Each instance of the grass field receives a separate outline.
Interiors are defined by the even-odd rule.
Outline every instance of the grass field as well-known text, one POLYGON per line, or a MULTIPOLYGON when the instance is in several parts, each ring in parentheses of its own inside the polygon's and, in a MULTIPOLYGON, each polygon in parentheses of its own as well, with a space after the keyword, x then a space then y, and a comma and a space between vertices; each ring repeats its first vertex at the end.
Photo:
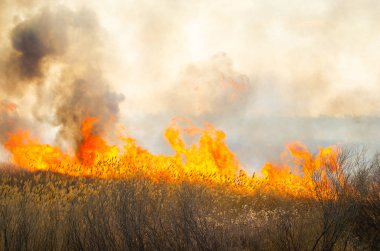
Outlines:
MULTIPOLYGON (((338 182, 331 176, 328 191, 318 189, 318 185, 314 186, 313 198, 303 198, 280 194, 266 190, 250 194, 239 193, 223 186, 212 186, 183 182, 178 184, 154 181, 138 175, 123 179, 107 179, 84 177, 75 177, 49 172, 28 172, 6 164, 1 166, 0 187, 0 250, 380 250, 380 171, 379 158, 375 156, 372 161, 366 161, 358 157, 352 159, 351 163, 356 165, 355 170, 338 182), (333 194, 333 199, 326 199, 325 193, 333 194)), ((314 178, 317 185, 319 178, 314 178)))

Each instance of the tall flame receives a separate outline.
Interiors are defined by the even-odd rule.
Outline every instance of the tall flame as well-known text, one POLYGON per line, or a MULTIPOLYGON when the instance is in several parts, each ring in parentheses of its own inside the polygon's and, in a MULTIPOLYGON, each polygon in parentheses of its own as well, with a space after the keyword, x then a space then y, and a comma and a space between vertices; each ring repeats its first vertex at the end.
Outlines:
POLYGON ((71 155, 57 147, 40 143, 37 139, 31 137, 27 131, 19 131, 10 135, 4 146, 11 152, 13 162, 18 165, 31 171, 45 170, 75 176, 90 176, 108 179, 121 179, 141 175, 157 182, 179 183, 183 182, 198 183, 211 186, 222 185, 237 191, 248 193, 254 193, 260 191, 267 191, 300 197, 310 197, 315 186, 312 176, 318 173, 320 181, 325 181, 328 172, 336 173, 339 169, 338 161, 339 149, 334 146, 320 149, 318 154, 314 156, 302 144, 295 142, 288 145, 286 155, 292 159, 281 164, 266 162, 261 171, 261 175, 249 177, 239 163, 235 155, 229 148, 225 142, 225 132, 215 129, 212 125, 208 125, 203 129, 193 127, 184 129, 179 127, 174 123, 167 128, 164 135, 175 153, 171 155, 156 155, 140 147, 132 137, 120 137, 124 143, 123 149, 108 144, 104 138, 94 132, 93 128, 97 121, 97 118, 88 118, 83 120, 81 129, 82 135, 82 140, 75 155, 71 155), (200 137, 197 143, 187 146, 183 138, 183 133, 198 133, 200 137))

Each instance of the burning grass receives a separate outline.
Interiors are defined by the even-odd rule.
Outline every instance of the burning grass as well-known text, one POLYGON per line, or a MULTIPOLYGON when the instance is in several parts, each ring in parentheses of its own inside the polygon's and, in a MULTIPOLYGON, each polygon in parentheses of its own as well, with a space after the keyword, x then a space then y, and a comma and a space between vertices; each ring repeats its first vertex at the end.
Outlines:
POLYGON ((134 139, 124 136, 124 150, 110 145, 92 129, 97 120, 90 118, 82 122, 82 140, 75 155, 70 155, 59 148, 41 143, 24 132, 13 133, 4 146, 12 153, 14 163, 21 168, 7 167, 2 169, 1 176, 0 249, 5 250, 326 250, 353 250, 360 249, 379 250, 380 172, 380 159, 377 154, 370 162, 363 152, 342 150, 336 147, 321 148, 315 156, 299 143, 289 144, 282 164, 266 163, 259 175, 248 176, 226 144, 224 133, 210 126, 204 129, 194 128, 179 128, 174 124, 166 130, 165 136, 175 152, 174 156, 155 155, 137 145, 134 139), (182 137, 184 132, 199 135, 199 142, 187 147, 182 137))
MULTIPOLYGON (((266 163, 262 169, 261 174, 250 177, 240 165, 235 155, 229 148, 225 142, 225 133, 209 125, 203 129, 192 127, 181 128, 175 122, 166 130, 164 135, 175 153, 171 155, 156 155, 138 146, 133 138, 127 137, 119 137, 123 144, 122 148, 112 146, 94 130, 97 122, 97 118, 88 118, 82 122, 82 139, 75 155, 71 155, 57 147, 40 143, 38 139, 34 139, 26 132, 21 131, 11 134, 8 140, 3 146, 11 152, 14 163, 30 171, 39 171, 43 170, 68 175, 80 177, 96 177, 104 179, 124 179, 140 175, 154 182, 164 182, 172 184, 180 184, 184 182, 191 184, 204 185, 211 187, 222 186, 239 193, 248 194, 254 194, 260 191, 273 192, 279 195, 309 198, 314 196, 311 191, 316 188, 313 179, 313 175, 319 175, 319 186, 323 185, 327 188, 330 182, 327 175, 332 175, 339 179, 344 171, 341 167, 345 160, 340 158, 340 149, 334 146, 320 149, 319 153, 314 155, 309 152, 306 147, 297 142, 288 145, 282 164, 266 163), (183 139, 184 134, 188 136, 198 136, 198 142, 188 146, 183 139)), ((327 200, 331 194, 324 194, 327 200)))

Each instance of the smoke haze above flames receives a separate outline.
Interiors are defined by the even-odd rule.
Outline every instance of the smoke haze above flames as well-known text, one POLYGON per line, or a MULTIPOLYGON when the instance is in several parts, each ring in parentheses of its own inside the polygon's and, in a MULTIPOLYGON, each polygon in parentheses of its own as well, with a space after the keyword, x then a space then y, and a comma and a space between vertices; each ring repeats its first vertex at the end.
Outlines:
POLYGON ((255 1, 128 1, 114 0, 105 2, 97 1, 20 1, 2 0, 0 4, 0 91, 0 141, 8 131, 27 127, 48 141, 57 142, 63 146, 75 146, 80 140, 80 121, 87 116, 101 117, 95 129, 111 138, 116 122, 122 123, 140 144, 156 152, 168 151, 161 133, 173 117, 187 117, 200 127, 208 121, 226 132, 228 143, 248 169, 252 170, 266 160, 273 159, 289 141, 299 140, 313 148, 334 144, 364 144, 373 149, 379 149, 380 109, 380 3, 375 0, 360 0, 285 1, 281 0, 255 1))

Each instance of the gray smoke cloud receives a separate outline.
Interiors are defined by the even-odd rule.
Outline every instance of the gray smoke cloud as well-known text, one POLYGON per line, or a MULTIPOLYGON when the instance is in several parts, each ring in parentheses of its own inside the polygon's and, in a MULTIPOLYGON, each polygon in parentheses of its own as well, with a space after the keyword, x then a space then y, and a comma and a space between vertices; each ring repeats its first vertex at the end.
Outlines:
MULTIPOLYGON (((103 76, 99 61, 103 58, 100 52, 102 47, 101 40, 101 28, 98 23, 95 13, 87 9, 72 10, 68 8, 59 6, 50 6, 40 9, 34 14, 23 20, 16 23, 9 33, 10 45, 8 52, 9 56, 1 66, 3 80, 0 87, 4 95, 17 99, 24 96, 33 96, 34 102, 31 112, 34 120, 43 123, 49 123, 58 128, 57 140, 75 147, 82 141, 80 130, 82 121, 88 117, 96 117, 97 121, 93 129, 95 133, 102 135, 111 135, 118 119, 119 105, 124 96, 113 91, 103 76)), ((12 123, 15 128, 21 127, 15 118, 10 118, 7 113, 3 113, 0 127, 2 135, 8 133, 10 128, 6 124, 12 123)))
POLYGON ((1 131, 0 138, 0 142, 4 142, 6 141, 8 137, 8 133, 11 133, 21 129, 27 128, 31 124, 28 121, 21 117, 19 115, 17 111, 17 105, 11 102, 5 100, 1 100, 3 101, 0 101, 0 133, 1 131))
POLYGON ((49 66, 49 60, 64 53, 67 46, 67 25, 65 17, 67 11, 63 10, 59 12, 54 13, 48 10, 45 10, 35 16, 19 23, 13 28, 10 34, 10 38, 12 48, 9 52, 9 56, 4 63, 3 69, 5 78, 1 86, 3 91, 10 95, 22 95, 26 88, 26 85, 41 83, 44 77, 44 73, 49 66))
POLYGON ((32 78, 41 76, 41 61, 48 56, 58 55, 64 53, 67 45, 67 35, 66 26, 63 22, 63 17, 60 17, 49 12, 44 12, 34 18, 20 23, 12 31, 11 36, 12 46, 16 52, 13 58, 9 59, 9 63, 14 63, 18 74, 23 78, 32 78))
POLYGON ((363 144, 378 150, 380 123, 380 59, 379 55, 380 33, 378 26, 380 22, 380 3, 375 0, 335 0, 305 1, 301 0, 235 1, 160 1, 144 0, 136 2, 113 0, 107 2, 95 1, 61 0, 52 2, 40 1, 15 1, 5 0, 0 2, 0 37, 3 42, 0 48, 0 98, 18 104, 18 117, 34 126, 47 123, 57 130, 57 141, 76 145, 80 140, 79 132, 81 120, 88 115, 101 117, 95 129, 100 133, 112 132, 115 119, 123 122, 132 136, 136 136, 140 144, 155 152, 170 152, 162 136, 163 131, 173 117, 187 117, 200 127, 207 121, 226 132, 228 143, 249 170, 258 169, 264 161, 276 159, 286 143, 296 140, 302 141, 314 151, 320 146, 335 144, 363 144))
POLYGON ((194 1, 190 4, 179 0, 175 5, 166 0, 158 5, 151 1, 143 1, 134 8, 128 3, 119 11, 132 10, 132 14, 121 19, 128 21, 125 52, 131 48, 139 54, 133 58, 128 54, 126 61, 130 69, 129 78, 133 80, 139 79, 147 94, 134 97, 126 95, 137 112, 129 114, 126 121, 132 121, 134 134, 150 148, 161 149, 165 143, 161 136, 154 137, 148 132, 160 133, 173 115, 191 117, 199 127, 207 120, 227 132, 228 143, 249 170, 259 169, 261 164, 268 160, 277 159, 285 144, 296 140, 301 141, 315 151, 321 146, 336 144, 363 144, 374 150, 378 149, 380 122, 378 118, 380 114, 379 63, 379 53, 380 33, 377 28, 380 21, 380 3, 373 0, 355 1, 295 1, 272 0, 268 1, 239 1, 232 3, 225 1, 217 3, 210 1, 194 1), (232 65, 234 79, 244 75, 248 91, 241 92, 236 101, 228 97, 234 90, 223 87, 221 75, 231 76, 231 71, 223 65, 232 65), (216 60, 214 55, 219 55, 220 61, 216 60))
POLYGON ((244 109, 248 99, 252 94, 252 84, 247 76, 236 71, 230 58, 224 53, 219 53, 212 56, 208 60, 190 64, 182 70, 179 76, 177 84, 170 91, 166 92, 163 99, 168 101, 167 107, 172 107, 171 112, 178 116, 191 116, 202 120, 213 119, 228 119, 235 114, 239 113, 244 109))

